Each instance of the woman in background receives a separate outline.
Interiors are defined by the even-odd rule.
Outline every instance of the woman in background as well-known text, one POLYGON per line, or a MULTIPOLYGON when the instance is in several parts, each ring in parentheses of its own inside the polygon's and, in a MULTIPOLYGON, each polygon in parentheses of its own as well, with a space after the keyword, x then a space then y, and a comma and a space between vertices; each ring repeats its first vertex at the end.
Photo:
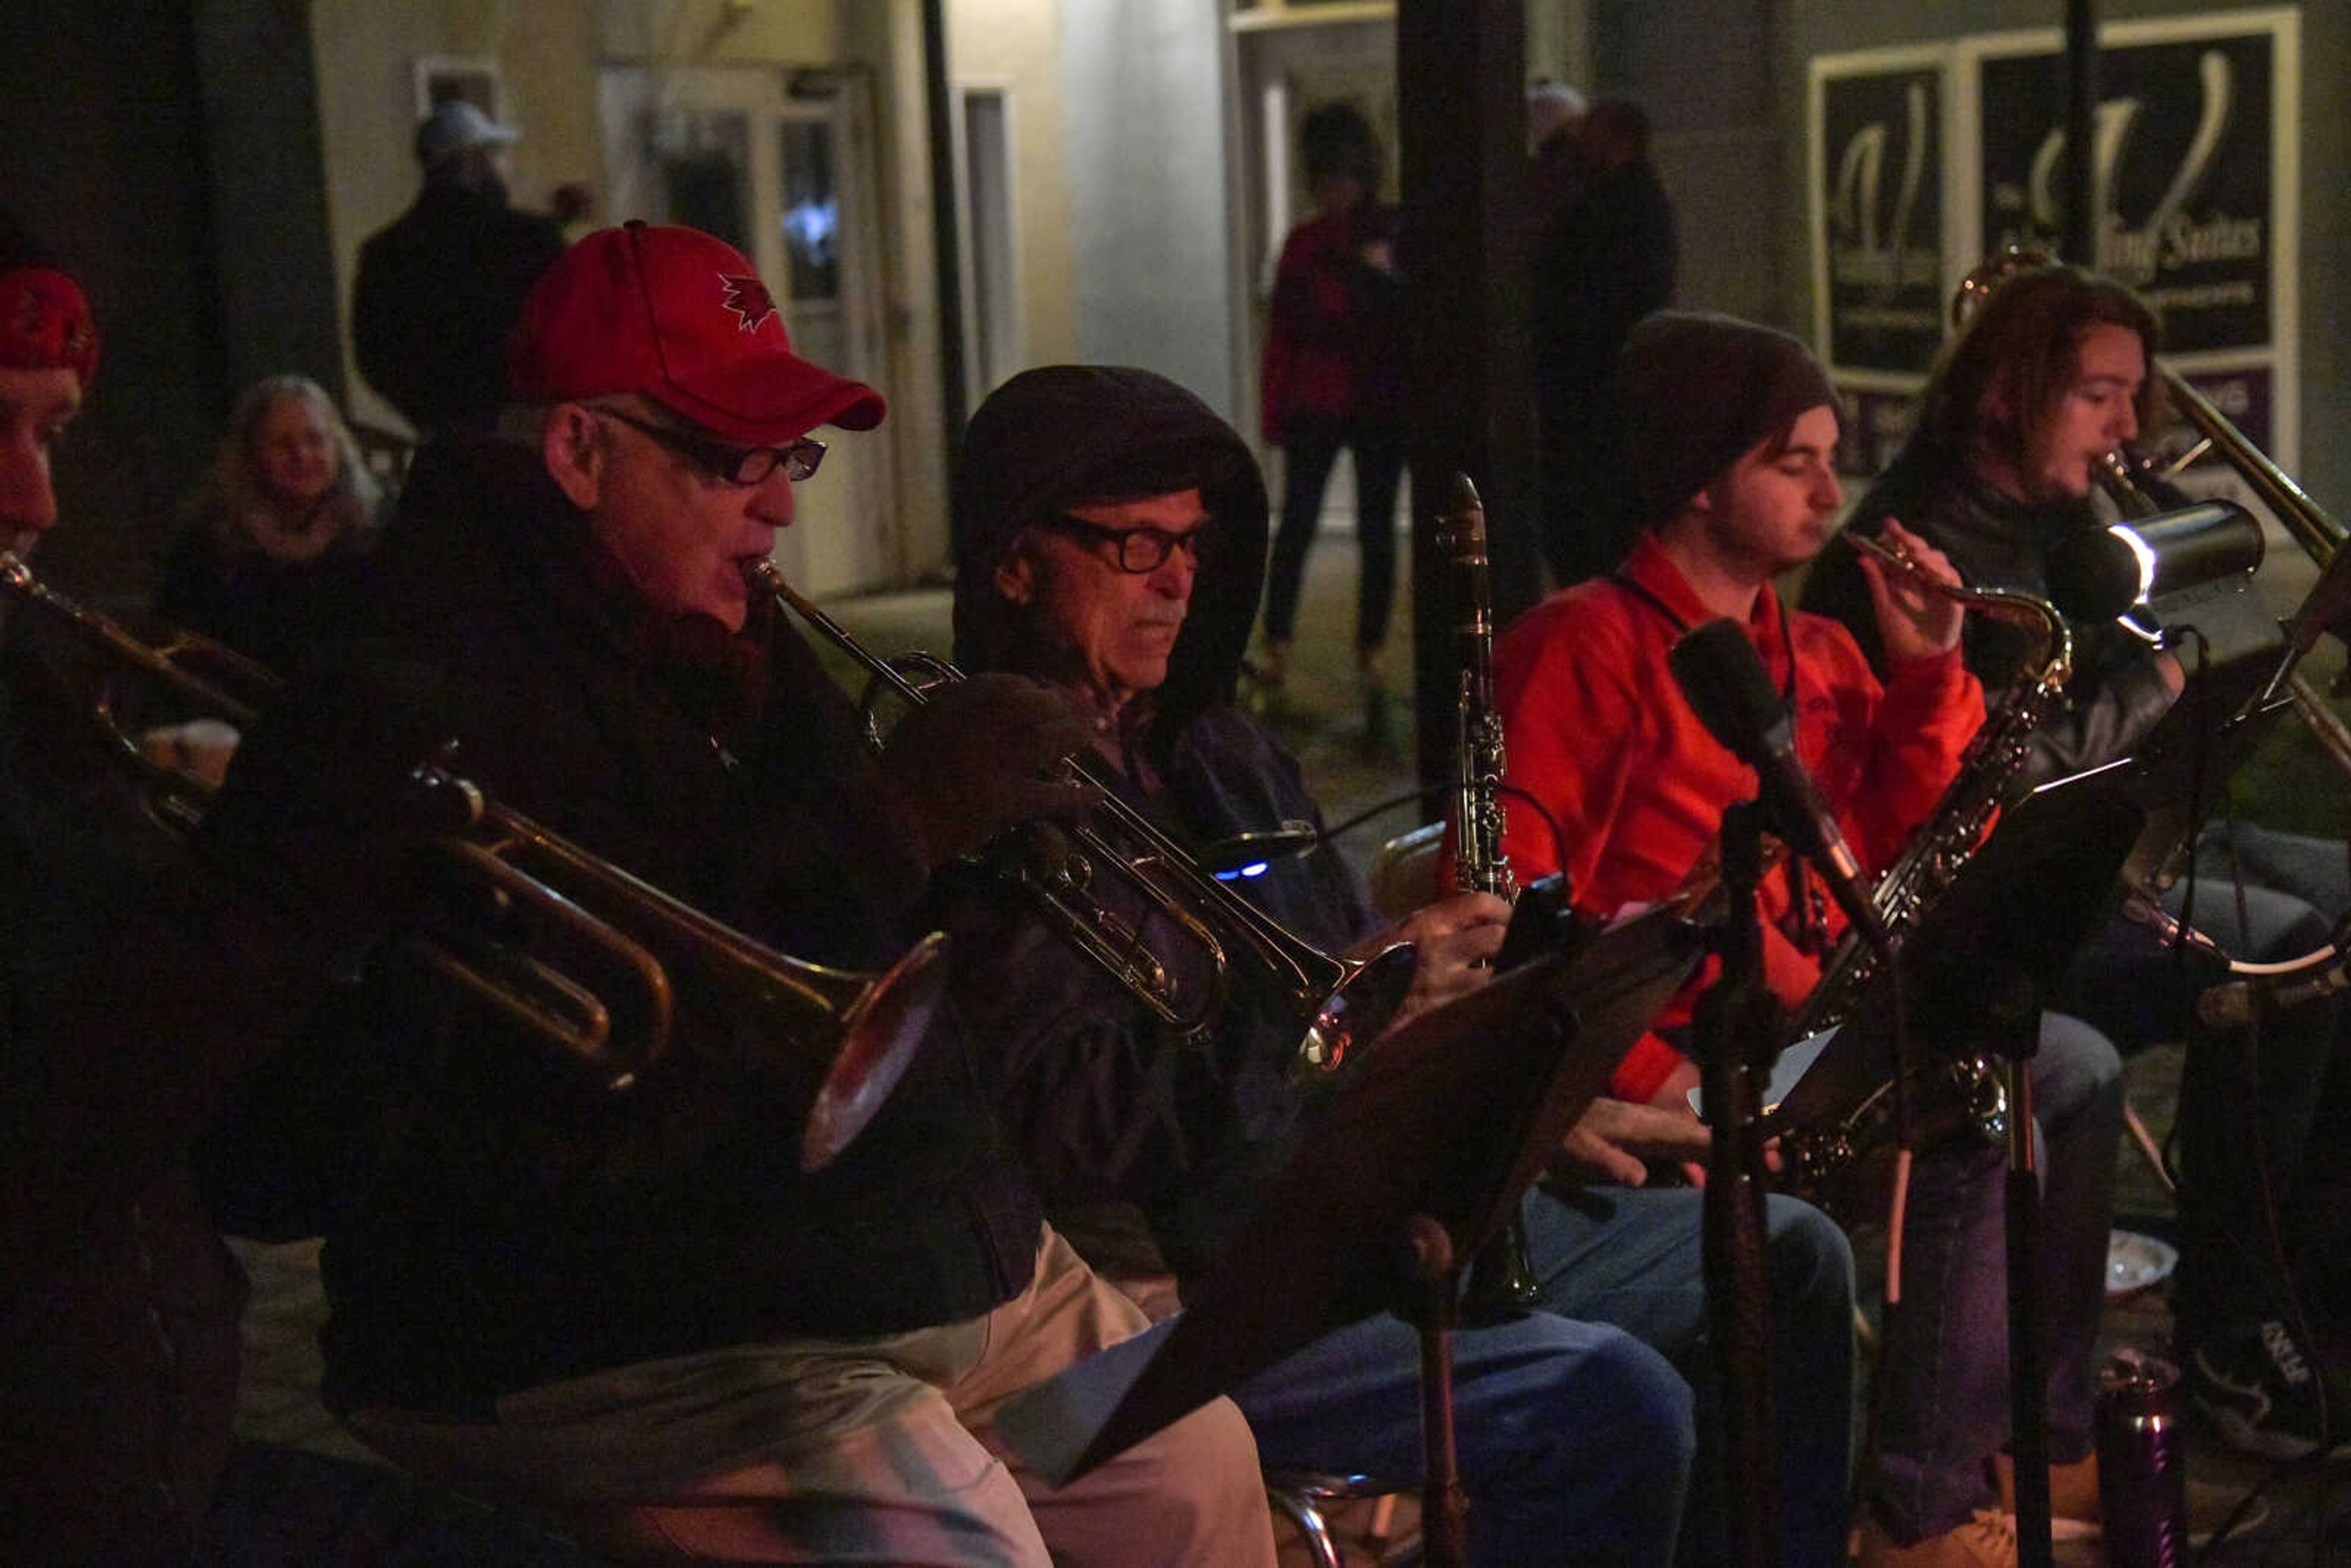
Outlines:
POLYGON ((232 410, 229 433, 209 476, 192 498, 166 558, 156 611, 162 619, 214 638, 276 670, 285 670, 340 618, 337 608, 360 577, 380 532, 382 490, 360 460, 352 435, 324 390, 305 376, 279 374, 249 386, 232 410))

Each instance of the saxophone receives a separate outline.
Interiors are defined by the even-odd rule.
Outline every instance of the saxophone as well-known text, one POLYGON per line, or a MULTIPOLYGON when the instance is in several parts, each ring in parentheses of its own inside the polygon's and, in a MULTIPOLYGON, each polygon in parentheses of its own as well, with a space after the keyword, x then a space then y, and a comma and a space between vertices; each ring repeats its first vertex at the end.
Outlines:
MULTIPOLYGON (((1851 544, 1971 611, 2026 626, 2036 637, 2013 695, 1978 731, 1934 811, 1873 888, 1872 902, 1896 952, 1958 878, 2010 798, 2033 734, 2056 709, 2072 672, 2072 633, 2048 601, 2016 591, 1957 586, 1922 575, 1907 555, 1875 539, 1848 532, 1851 544)), ((1802 1116, 1766 1114, 1765 1134, 1779 1137, 1782 1168, 1779 1189, 1807 1198, 1849 1225, 1865 1199, 1866 1169, 1895 1136, 1892 1083, 1880 1076, 1854 1103, 1814 1109, 1802 1116)), ((1915 1069, 1912 1094, 1918 1127, 1928 1139, 1963 1132, 1998 1145, 2008 1137, 2009 1104, 1997 1061, 1980 1054, 1944 1059, 1915 1069)), ((1882 965, 1878 955, 1856 930, 1847 929, 1795 1019, 1793 1039, 1803 1041, 1852 1018, 1882 965)))

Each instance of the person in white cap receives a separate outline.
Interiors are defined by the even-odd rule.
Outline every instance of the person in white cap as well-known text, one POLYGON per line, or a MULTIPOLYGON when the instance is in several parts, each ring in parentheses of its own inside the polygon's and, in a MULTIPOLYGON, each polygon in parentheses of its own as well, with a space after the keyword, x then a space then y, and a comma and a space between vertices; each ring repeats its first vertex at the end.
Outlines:
POLYGON ((357 363, 366 381, 424 437, 486 431, 501 402, 507 343, 525 295, 564 249, 563 233, 553 218, 512 208, 497 158, 519 135, 464 99, 446 99, 417 127, 413 147, 425 183, 410 209, 364 243, 353 293, 352 330, 357 363))

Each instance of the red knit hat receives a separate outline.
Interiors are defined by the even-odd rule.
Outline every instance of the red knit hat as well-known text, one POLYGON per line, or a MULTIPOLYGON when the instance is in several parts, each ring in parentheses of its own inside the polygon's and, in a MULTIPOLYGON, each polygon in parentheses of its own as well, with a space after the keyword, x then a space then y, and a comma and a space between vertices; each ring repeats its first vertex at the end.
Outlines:
POLYGON ((508 392, 519 402, 538 405, 622 393, 642 393, 714 434, 742 442, 776 445, 799 438, 821 423, 862 431, 880 423, 886 404, 873 389, 810 363, 792 352, 779 309, 748 260, 724 242, 695 229, 632 223, 582 237, 544 275, 526 299, 509 347, 508 392))
POLYGON ((83 293, 70 276, 51 267, 36 265, 0 268, 0 366, 27 370, 69 369, 76 371, 85 391, 92 382, 99 360, 99 336, 83 293))

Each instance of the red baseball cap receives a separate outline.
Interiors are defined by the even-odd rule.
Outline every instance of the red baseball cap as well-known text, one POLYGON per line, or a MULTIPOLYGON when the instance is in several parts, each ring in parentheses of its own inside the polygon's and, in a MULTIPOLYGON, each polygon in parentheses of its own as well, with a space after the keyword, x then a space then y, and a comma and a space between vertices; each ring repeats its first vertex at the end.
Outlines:
POLYGON ((748 443, 778 445, 827 423, 852 430, 871 429, 884 416, 885 402, 872 388, 820 368, 793 353, 778 306, 748 261, 737 249, 697 229, 632 223, 585 235, 549 268, 527 298, 509 346, 508 391, 519 402, 538 405, 622 393, 641 393, 716 435, 748 443))

